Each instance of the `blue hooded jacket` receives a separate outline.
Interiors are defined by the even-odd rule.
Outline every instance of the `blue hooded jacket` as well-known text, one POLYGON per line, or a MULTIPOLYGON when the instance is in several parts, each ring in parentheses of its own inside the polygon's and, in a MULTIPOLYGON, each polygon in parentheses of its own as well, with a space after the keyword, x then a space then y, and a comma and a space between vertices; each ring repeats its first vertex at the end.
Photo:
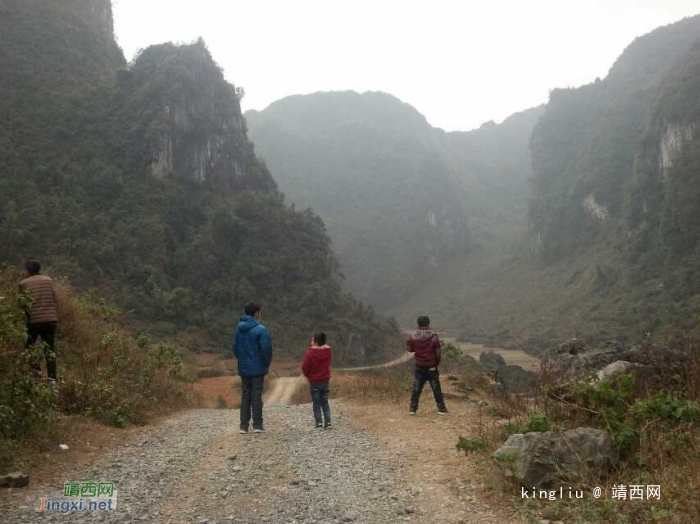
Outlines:
POLYGON ((261 376, 267 374, 272 360, 272 341, 267 329, 254 318, 247 315, 243 315, 240 320, 235 333, 233 343, 234 354, 238 360, 238 374, 241 376, 261 376))

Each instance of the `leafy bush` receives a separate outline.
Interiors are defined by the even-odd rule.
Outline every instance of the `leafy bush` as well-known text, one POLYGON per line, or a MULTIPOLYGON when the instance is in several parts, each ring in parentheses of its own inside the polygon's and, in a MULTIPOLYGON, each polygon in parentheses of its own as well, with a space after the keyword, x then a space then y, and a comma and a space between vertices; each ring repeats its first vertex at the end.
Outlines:
POLYGON ((630 408, 630 413, 633 419, 637 421, 642 422, 658 419, 674 423, 689 422, 696 422, 700 421, 700 405, 697 401, 685 400, 679 398, 675 395, 667 392, 660 392, 645 400, 637 400, 634 405, 630 408))
POLYGON ((594 384, 584 383, 579 383, 576 394, 578 404, 586 409, 597 419, 602 420, 613 437, 616 444, 623 448, 629 448, 638 442, 639 435, 637 429, 629 415, 629 406, 633 392, 634 380, 631 375, 624 374, 617 377, 614 381, 606 380, 594 384))
POLYGON ((484 452, 489 450, 490 446, 489 442, 485 439, 480 437, 474 438, 465 438, 460 435, 456 447, 458 451, 464 451, 465 455, 474 452, 484 452))
POLYGON ((554 429, 546 415, 536 413, 532 413, 525 424, 520 424, 509 422, 503 429, 503 435, 506 436, 513 434, 519 434, 533 432, 543 432, 550 431, 554 429))
POLYGON ((66 414, 85 415, 114 426, 146 422, 151 415, 179 407, 187 401, 186 382, 178 349, 171 344, 153 344, 144 336, 136 341, 114 324, 116 311, 93 297, 77 297, 65 283, 57 281, 56 289, 59 305, 59 327, 56 351, 58 363, 58 386, 30 377, 30 362, 33 357, 44 354, 41 345, 26 349, 25 319, 21 309, 23 298, 17 294, 17 284, 23 275, 15 268, 7 266, 0 271, 0 361, 4 363, 0 368, 0 458, 0 469, 9 464, 15 453, 7 450, 20 449, 28 442, 53 441, 58 437, 59 419, 66 414))
POLYGON ((462 354, 461 349, 457 345, 447 342, 448 343, 442 342, 441 352, 442 358, 449 364, 453 364, 457 362, 462 354))

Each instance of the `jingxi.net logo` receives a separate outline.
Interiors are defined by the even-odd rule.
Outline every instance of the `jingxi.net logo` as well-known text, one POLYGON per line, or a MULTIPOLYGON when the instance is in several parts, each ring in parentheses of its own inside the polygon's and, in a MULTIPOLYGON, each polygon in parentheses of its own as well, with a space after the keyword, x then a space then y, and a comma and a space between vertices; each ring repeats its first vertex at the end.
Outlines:
POLYGON ((63 495, 51 498, 41 498, 39 504, 35 509, 36 512, 58 512, 65 514, 76 511, 112 511, 116 510, 118 492, 113 482, 65 482, 63 495))

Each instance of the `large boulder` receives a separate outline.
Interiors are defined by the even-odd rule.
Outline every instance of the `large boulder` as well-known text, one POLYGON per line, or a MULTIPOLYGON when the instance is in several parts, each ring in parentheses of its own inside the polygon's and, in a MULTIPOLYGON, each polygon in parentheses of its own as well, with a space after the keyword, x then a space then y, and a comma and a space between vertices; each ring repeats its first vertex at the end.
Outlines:
POLYGON ((0 487, 15 488, 19 488, 28 486, 29 480, 29 476, 26 474, 17 472, 4 475, 0 476, 0 487))
POLYGON ((496 380, 507 393, 531 393, 535 391, 537 380, 537 374, 531 371, 527 371, 520 366, 514 365, 509 365, 496 370, 496 380))
POLYGON ((596 375, 597 379, 601 381, 604 380, 613 380, 618 376, 624 374, 633 374, 646 368, 644 365, 620 360, 618 360, 610 364, 599 370, 596 375))
POLYGON ((670 375, 681 371, 691 357, 689 351, 656 345, 646 341, 638 345, 628 347, 616 342, 609 342, 598 348, 592 348, 579 340, 573 339, 550 350, 543 358, 541 369, 543 376, 549 378, 548 382, 562 386, 566 386, 581 380, 611 380, 623 373, 638 374, 641 370, 655 375, 664 374, 670 375))
POLYGON ((542 369, 550 375, 556 377, 558 381, 567 382, 586 379, 593 375, 599 370, 616 361, 629 359, 630 350, 616 343, 610 343, 601 348, 592 348, 579 340, 573 339, 549 351, 542 360, 542 369))
POLYGON ((487 369, 491 371, 496 371, 507 366, 506 362, 502 355, 499 354, 492 351, 487 352, 482 352, 479 357, 479 361, 482 366, 487 369))
POLYGON ((514 476, 521 485, 530 488, 548 487, 592 477, 599 478, 606 476, 616 461, 617 452, 609 433, 603 430, 581 427, 561 433, 551 432, 535 432, 511 435, 508 439, 492 456, 507 476, 514 476))

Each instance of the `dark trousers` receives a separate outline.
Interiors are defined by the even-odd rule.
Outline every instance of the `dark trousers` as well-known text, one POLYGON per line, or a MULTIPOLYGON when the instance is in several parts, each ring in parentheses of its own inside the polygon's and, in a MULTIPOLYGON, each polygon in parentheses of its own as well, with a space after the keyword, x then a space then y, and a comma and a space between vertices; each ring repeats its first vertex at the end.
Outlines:
MULTIPOLYGON (((57 323, 56 322, 27 324, 27 337, 26 347, 28 348, 34 345, 40 337, 43 344, 43 348, 47 366, 48 378, 56 380, 57 366, 55 348, 55 338, 57 323)), ((31 363, 33 371, 36 376, 41 376, 40 355, 35 355, 32 359, 31 363)))
POLYGON ((415 371, 415 377, 412 391, 410 407, 411 411, 416 411, 418 407, 420 395, 426 382, 429 382, 434 395, 437 406, 440 411, 446 411, 446 408, 440 384, 438 367, 432 367, 434 368, 416 366, 415 371))
POLYGON ((310 384, 310 391, 312 399, 315 422, 317 426, 323 424, 326 426, 330 425, 331 421, 331 414, 328 400, 329 396, 329 382, 320 383, 310 384))
POLYGON ((260 376, 241 376, 241 382, 242 390, 240 413, 240 425, 242 429, 248 429, 252 415, 254 429, 263 429, 263 403, 262 396, 264 385, 264 375, 260 376))

